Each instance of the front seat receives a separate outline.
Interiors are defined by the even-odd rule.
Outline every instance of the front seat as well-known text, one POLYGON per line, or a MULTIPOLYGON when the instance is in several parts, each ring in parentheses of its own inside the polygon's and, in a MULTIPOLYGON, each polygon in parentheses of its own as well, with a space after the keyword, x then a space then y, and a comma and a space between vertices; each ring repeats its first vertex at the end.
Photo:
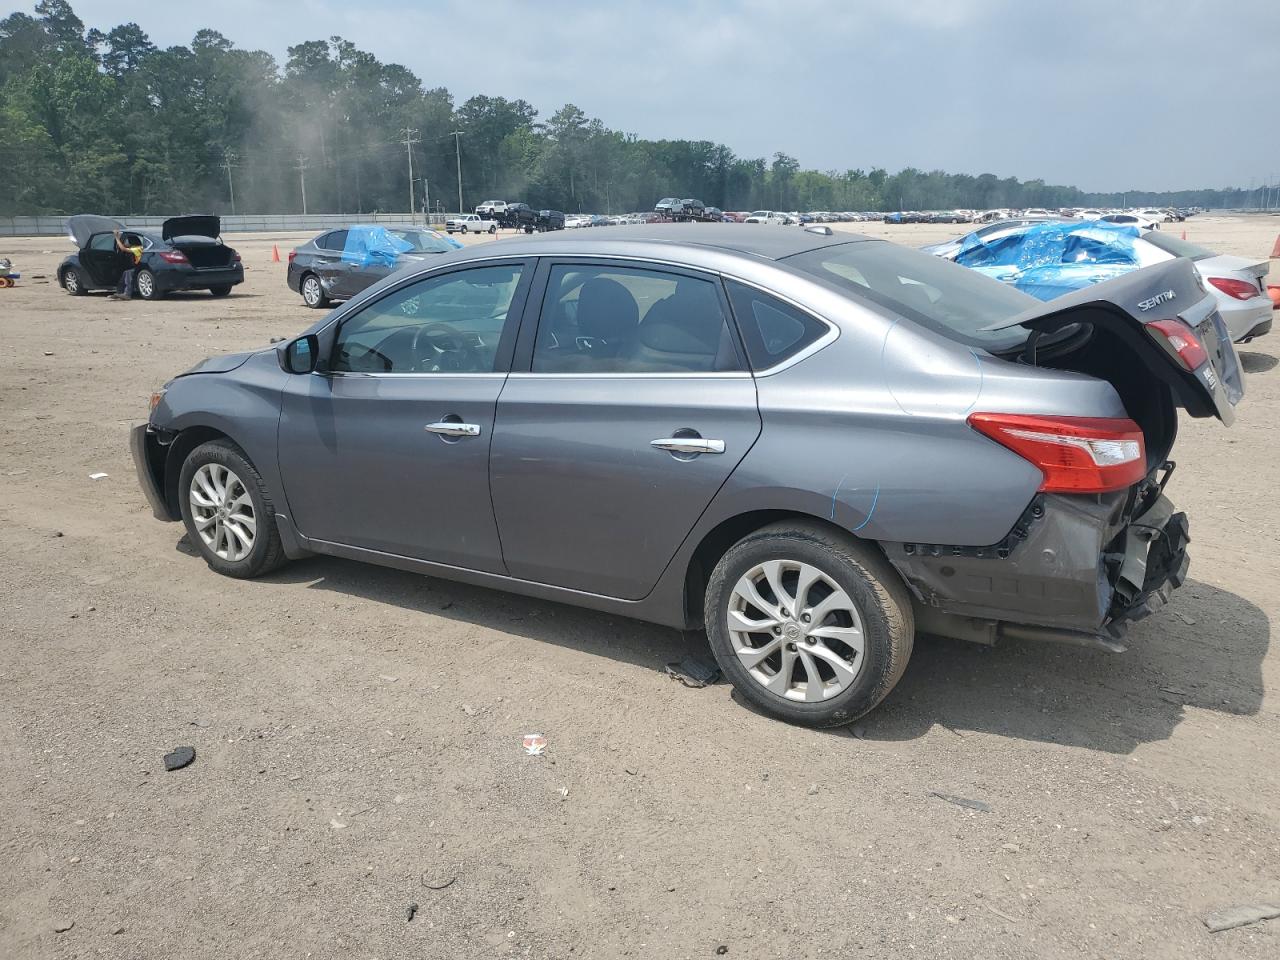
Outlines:
POLYGON ((564 371, 608 370, 613 368, 613 361, 632 343, 639 320, 639 309, 635 298, 622 283, 608 278, 596 277, 584 283, 579 293, 576 317, 577 325, 576 351, 550 355, 545 369, 564 371))

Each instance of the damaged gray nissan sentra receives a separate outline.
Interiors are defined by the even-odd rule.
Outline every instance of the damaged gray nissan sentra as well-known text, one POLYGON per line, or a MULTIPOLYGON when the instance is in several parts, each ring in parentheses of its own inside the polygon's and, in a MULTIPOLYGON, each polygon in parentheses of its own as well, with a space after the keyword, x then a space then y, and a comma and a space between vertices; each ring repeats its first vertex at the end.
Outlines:
POLYGON ((980 642, 1050 640, 1120 651, 1127 624, 1156 610, 1187 575, 1188 521, 1166 498, 1178 412, 1231 422, 1244 385, 1234 349, 1190 262, 1175 259, 1046 303, 928 254, 822 227, 767 232, 728 225, 655 225, 504 241, 471 247, 386 278, 279 347, 208 360, 168 383, 131 439, 140 482, 157 518, 184 521, 189 539, 217 573, 252 578, 309 553, 352 558, 688 628, 705 628, 719 666, 747 699, 783 719, 819 727, 847 723, 874 708, 902 677, 917 630, 980 642))

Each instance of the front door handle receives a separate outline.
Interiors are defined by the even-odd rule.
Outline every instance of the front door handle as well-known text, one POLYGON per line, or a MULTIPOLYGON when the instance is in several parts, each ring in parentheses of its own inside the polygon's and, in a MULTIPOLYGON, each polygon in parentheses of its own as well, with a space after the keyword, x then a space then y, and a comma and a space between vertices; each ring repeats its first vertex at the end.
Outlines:
POLYGON ((721 454, 725 452, 725 444, 724 440, 696 437, 670 437, 651 440, 651 446, 677 453, 694 454, 721 454))
POLYGON ((481 425, 452 421, 439 421, 425 425, 426 431, 448 437, 458 438, 467 437, 475 437, 481 434, 481 425))

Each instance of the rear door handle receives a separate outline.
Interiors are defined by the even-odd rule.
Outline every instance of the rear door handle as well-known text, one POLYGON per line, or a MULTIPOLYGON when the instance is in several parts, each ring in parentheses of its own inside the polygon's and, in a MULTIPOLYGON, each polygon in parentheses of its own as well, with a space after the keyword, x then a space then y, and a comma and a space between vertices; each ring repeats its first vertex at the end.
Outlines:
POLYGON ((458 438, 467 437, 475 437, 481 434, 481 425, 452 421, 439 421, 425 425, 425 430, 442 436, 458 438))
POLYGON ((655 439, 651 441, 651 446, 677 453, 698 454, 706 453, 711 454, 721 454, 725 452, 725 444, 724 440, 696 437, 673 437, 655 439))

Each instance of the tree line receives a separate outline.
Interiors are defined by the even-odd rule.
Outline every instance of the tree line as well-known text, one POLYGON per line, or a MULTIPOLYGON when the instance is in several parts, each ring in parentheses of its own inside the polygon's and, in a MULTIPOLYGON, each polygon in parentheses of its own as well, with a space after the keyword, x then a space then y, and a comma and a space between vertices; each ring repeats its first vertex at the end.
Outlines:
POLYGON ((39 0, 31 14, 16 12, 0 20, 0 164, 9 182, 0 195, 0 215, 58 215, 79 212, 144 215, 192 211, 231 213, 403 212, 409 209, 411 160, 414 206, 452 211, 458 204, 458 169, 461 165, 464 210, 486 199, 522 200, 537 208, 598 212, 649 210, 660 196, 696 197, 721 209, 866 210, 1147 205, 1239 207, 1250 201, 1239 189, 1097 194, 1034 180, 904 169, 805 170, 785 152, 751 160, 711 141, 649 140, 611 129, 570 103, 543 119, 528 101, 479 95, 457 104, 445 86, 427 87, 409 68, 380 60, 338 36, 291 45, 284 66, 266 52, 239 49, 215 30, 199 29, 189 45, 158 48, 136 22, 88 31, 67 0, 39 0))

